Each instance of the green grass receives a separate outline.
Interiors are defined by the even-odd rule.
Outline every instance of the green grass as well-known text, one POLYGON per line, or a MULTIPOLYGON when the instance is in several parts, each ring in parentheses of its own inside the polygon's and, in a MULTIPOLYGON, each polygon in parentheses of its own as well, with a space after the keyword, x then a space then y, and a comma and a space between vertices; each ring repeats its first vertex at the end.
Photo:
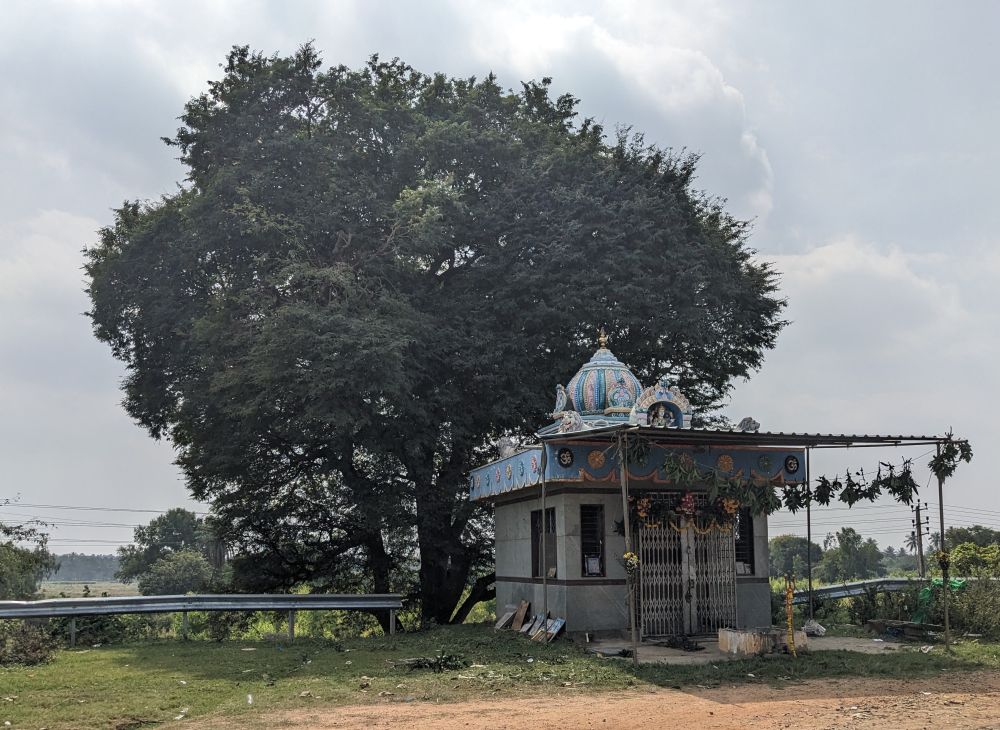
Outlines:
POLYGON ((134 584, 126 584, 114 581, 43 581, 39 587, 43 598, 58 598, 63 596, 73 598, 83 596, 85 587, 90 587, 90 596, 99 597, 106 593, 110 596, 123 596, 138 595, 138 587, 134 584))
POLYGON ((0 725, 8 720, 14 728, 124 728, 168 722, 182 713, 187 718, 235 716, 241 724, 253 724, 255 717, 270 711, 364 703, 411 701, 448 701, 534 694, 577 696, 582 692, 657 686, 715 685, 763 681, 782 685, 809 678, 839 676, 913 677, 948 670, 1000 668, 999 645, 961 643, 952 658, 938 650, 926 655, 913 651, 874 656, 842 652, 821 652, 796 659, 788 657, 759 658, 699 666, 644 665, 635 670, 628 661, 599 658, 564 640, 541 646, 509 632, 496 633, 487 626, 464 625, 405 635, 329 642, 301 640, 290 646, 272 642, 159 640, 127 645, 60 651, 49 665, 0 669, 0 725), (433 656, 440 651, 463 656, 468 666, 436 674, 429 670, 409 670, 400 660, 410 657, 433 656))

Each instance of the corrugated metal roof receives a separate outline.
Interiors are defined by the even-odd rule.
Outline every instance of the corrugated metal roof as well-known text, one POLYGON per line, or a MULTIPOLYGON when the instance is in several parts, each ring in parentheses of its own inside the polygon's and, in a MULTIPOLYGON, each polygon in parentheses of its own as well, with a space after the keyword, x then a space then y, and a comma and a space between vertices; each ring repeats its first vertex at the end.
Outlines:
POLYGON ((828 448, 879 447, 933 445, 956 439, 946 436, 906 435, 794 433, 778 432, 746 432, 734 430, 694 429, 662 429, 639 426, 621 425, 579 432, 538 435, 542 440, 571 439, 603 440, 621 432, 639 435, 659 443, 666 443, 678 445, 716 445, 779 446, 805 448, 828 448))

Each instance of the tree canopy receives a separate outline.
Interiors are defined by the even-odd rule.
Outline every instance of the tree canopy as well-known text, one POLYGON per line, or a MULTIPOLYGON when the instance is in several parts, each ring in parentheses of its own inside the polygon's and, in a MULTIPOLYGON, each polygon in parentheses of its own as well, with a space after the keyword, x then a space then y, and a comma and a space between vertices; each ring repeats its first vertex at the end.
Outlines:
POLYGON ((201 590, 209 583, 212 577, 212 567, 200 552, 189 548, 172 552, 152 564, 138 579, 137 583, 140 593, 144 595, 167 595, 184 594, 201 590))
POLYGON ((854 528, 844 527, 835 534, 828 535, 824 542, 824 552, 821 561, 814 574, 821 581, 830 583, 853 579, 868 579, 885 573, 882 554, 873 538, 864 539, 854 528))
POLYGON ((970 527, 948 527, 946 530, 946 536, 948 544, 953 545, 959 545, 965 543, 972 543, 980 547, 987 547, 991 545, 1000 545, 1000 531, 977 524, 970 527))
MULTIPOLYGON (((128 583, 140 579, 151 570, 154 565, 175 553, 186 551, 191 551, 208 556, 213 556, 216 540, 209 527, 192 511, 181 508, 174 508, 151 520, 148 525, 136 527, 134 531, 134 543, 118 549, 118 569, 114 576, 123 582, 128 583)), ((217 566, 221 563, 221 557, 213 559, 217 566)))
POLYGON ((491 523, 484 510, 466 499, 465 473, 492 453, 498 435, 528 436, 551 408, 548 395, 591 354, 596 325, 606 327, 616 352, 647 383, 664 374, 683 389, 704 418, 710 418, 734 382, 759 367, 783 325, 776 275, 747 245, 749 226, 694 187, 697 157, 658 148, 625 131, 609 137, 593 120, 577 118, 575 97, 552 97, 548 78, 505 91, 494 76, 462 79, 421 73, 397 60, 325 70, 309 44, 290 57, 267 57, 240 46, 229 53, 222 78, 187 104, 173 144, 188 172, 182 189, 155 202, 126 202, 86 255, 94 331, 126 365, 125 407, 155 437, 170 437, 193 495, 211 501, 225 535, 256 567, 243 577, 270 588, 308 580, 319 588, 347 582, 376 590, 405 589, 415 568, 423 619, 443 622, 461 618, 460 597, 491 569, 491 523))
POLYGON ((810 557, 814 567, 818 565, 822 557, 823 551, 819 545, 802 537, 791 535, 779 535, 770 539, 768 543, 769 553, 769 573, 773 576, 781 576, 790 574, 798 576, 806 575, 810 557))
POLYGON ((0 521, 0 600, 9 599, 29 599, 35 597, 41 581, 55 569, 56 563, 54 556, 47 549, 47 535, 40 531, 41 523, 15 524, 6 524, 0 521))

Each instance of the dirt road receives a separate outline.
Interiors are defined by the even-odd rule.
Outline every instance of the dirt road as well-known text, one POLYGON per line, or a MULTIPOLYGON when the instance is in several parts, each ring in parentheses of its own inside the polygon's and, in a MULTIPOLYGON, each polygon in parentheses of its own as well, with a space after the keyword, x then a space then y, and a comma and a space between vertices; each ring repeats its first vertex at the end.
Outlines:
POLYGON ((606 694, 567 690, 563 696, 442 704, 400 702, 319 710, 303 710, 261 718, 267 727, 332 729, 431 728, 453 729, 486 728, 493 730, 539 730, 571 728, 628 728, 632 730, 660 728, 692 728, 699 730, 746 727, 762 730, 782 728, 889 728, 893 730, 921 728, 1000 728, 1000 672, 948 673, 935 678, 905 681, 861 678, 810 681, 781 688, 757 684, 709 689, 672 690, 662 689, 606 694))

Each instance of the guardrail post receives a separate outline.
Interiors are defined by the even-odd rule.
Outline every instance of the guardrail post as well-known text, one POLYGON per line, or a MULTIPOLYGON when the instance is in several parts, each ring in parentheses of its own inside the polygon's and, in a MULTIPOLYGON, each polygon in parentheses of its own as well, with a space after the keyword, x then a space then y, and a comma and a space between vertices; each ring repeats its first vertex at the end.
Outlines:
POLYGON ((182 611, 182 624, 181 631, 183 639, 188 639, 189 628, 188 613, 187 611, 182 611))
POLYGON ((295 610, 289 610, 287 620, 288 640, 290 643, 294 641, 295 623, 295 610))
POLYGON ((389 634, 393 636, 396 632, 396 613, 395 609, 389 609, 389 634))
POLYGON ((70 623, 70 646, 75 647, 76 643, 77 625, 75 616, 72 616, 70 623))

